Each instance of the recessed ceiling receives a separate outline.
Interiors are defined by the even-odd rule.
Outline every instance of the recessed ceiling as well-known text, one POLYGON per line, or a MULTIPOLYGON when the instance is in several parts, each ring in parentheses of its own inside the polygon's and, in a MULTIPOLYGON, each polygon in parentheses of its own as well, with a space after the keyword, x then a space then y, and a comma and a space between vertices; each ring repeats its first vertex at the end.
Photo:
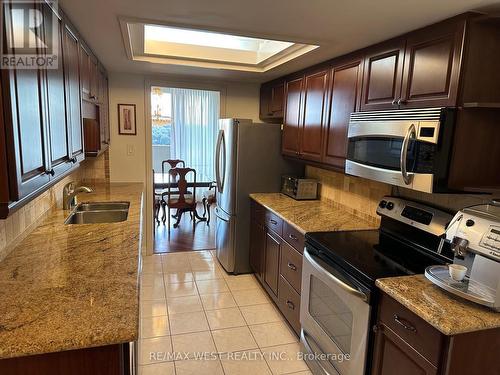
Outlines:
POLYGON ((144 74, 163 74, 240 81, 262 82, 401 34, 469 10, 495 8, 500 5, 500 0, 423 0, 402 2, 398 0, 314 0, 310 1, 296 0, 254 0, 250 1, 236 0, 141 0, 60 0, 60 4, 96 54, 108 70, 144 74), (252 37, 317 45, 321 47, 304 55, 264 72, 247 72, 225 69, 210 69, 196 66, 172 64, 156 64, 145 61, 133 61, 128 58, 123 39, 119 20, 131 17, 160 25, 183 25, 190 28, 226 32, 252 37))
POLYGON ((129 20, 121 18, 120 25, 124 42, 124 47, 130 60, 148 62, 156 64, 190 66, 202 68, 222 69, 251 72, 265 72, 315 49, 319 46, 285 41, 250 37, 227 32, 198 29, 176 25, 161 25, 145 21, 129 20))

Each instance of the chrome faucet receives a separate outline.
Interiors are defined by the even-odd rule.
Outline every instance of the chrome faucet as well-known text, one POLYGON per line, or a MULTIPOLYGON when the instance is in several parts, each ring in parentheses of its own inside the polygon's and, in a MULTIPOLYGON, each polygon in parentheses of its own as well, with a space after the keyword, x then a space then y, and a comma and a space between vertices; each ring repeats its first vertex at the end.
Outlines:
POLYGON ((75 182, 70 182, 64 186, 63 191, 63 209, 68 210, 72 209, 76 204, 76 196, 80 193, 89 193, 93 192, 93 189, 85 186, 80 186, 75 188, 75 182))

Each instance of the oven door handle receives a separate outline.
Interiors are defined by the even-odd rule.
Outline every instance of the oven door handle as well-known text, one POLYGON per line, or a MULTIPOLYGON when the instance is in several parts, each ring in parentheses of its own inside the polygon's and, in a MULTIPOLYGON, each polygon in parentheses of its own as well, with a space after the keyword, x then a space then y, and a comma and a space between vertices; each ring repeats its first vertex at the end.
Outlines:
POLYGON ((409 143, 410 139, 416 137, 416 129, 414 124, 412 123, 409 128, 403 140, 402 145, 400 157, 400 167, 403 180, 406 185, 410 184, 412 180, 412 175, 409 175, 407 171, 407 158, 409 143))
POLYGON ((304 251, 304 256, 315 269, 328 277, 332 281, 341 288, 348 293, 366 302, 368 301, 368 296, 361 291, 347 284, 341 280, 325 270, 313 257, 306 248, 304 251))
MULTIPOLYGON (((314 342, 315 341, 311 338, 309 336, 303 329, 302 331, 302 335, 303 339, 302 342, 309 353, 315 353, 315 352, 312 348, 309 342, 309 339, 314 342)), ((318 365, 322 372, 322 375, 339 375, 339 374, 335 369, 335 374, 333 374, 324 367, 320 360, 315 360, 314 362, 318 365)))

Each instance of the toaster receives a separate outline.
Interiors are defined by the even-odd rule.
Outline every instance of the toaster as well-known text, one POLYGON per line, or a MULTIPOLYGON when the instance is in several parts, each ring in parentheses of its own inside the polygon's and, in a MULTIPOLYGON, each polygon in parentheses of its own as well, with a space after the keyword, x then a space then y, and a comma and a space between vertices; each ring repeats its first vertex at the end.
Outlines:
POLYGON ((309 179, 301 178, 294 176, 284 175, 286 176, 282 176, 281 191, 284 194, 293 198, 297 200, 313 200, 317 199, 318 189, 318 181, 313 179, 309 179))

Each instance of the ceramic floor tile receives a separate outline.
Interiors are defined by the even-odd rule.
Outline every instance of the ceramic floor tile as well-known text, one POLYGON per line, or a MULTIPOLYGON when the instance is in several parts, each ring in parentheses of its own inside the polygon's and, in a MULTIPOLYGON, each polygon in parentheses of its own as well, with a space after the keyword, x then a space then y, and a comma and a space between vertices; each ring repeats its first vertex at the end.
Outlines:
POLYGON ((236 276, 226 278, 226 282, 228 286, 231 291, 235 291, 253 289, 259 289, 261 288, 258 282, 253 275, 242 275, 236 276))
POLYGON ((168 316, 159 316, 161 317, 141 318, 141 338, 151 338, 155 337, 166 336, 170 334, 168 316))
POLYGON ((196 281, 207 280, 219 279, 223 279, 223 275, 220 271, 213 269, 215 270, 203 271, 193 271, 193 276, 196 281))
POLYGON ((213 330, 228 328, 237 327, 247 325, 238 307, 223 309, 216 310, 206 311, 206 315, 209 323, 210 329, 213 330))
POLYGON ((163 264, 163 272, 165 273, 178 272, 190 272, 191 270, 191 266, 188 260, 171 260, 173 261, 168 261, 164 263, 163 264))
POLYGON ((204 312, 193 312, 189 313, 183 313, 173 314, 169 315, 170 323, 170 330, 173 335, 187 333, 203 331, 208 331, 209 327, 204 312))
POLYGON ((142 318, 157 316, 163 316, 167 315, 167 306, 165 301, 144 301, 140 300, 140 313, 142 318))
POLYGON ((172 340, 173 350, 177 353, 181 353, 182 355, 186 355, 190 358, 199 358, 199 356, 206 352, 209 353, 216 351, 215 345, 213 341, 211 333, 208 331, 200 332, 176 335, 172 336, 172 340))
POLYGON ((179 271, 174 271, 172 272, 164 272, 163 277, 165 285, 177 283, 193 282, 193 275, 191 272, 179 271))
POLYGON ((212 280, 208 280, 196 281, 196 284, 198 288, 199 293, 202 294, 211 294, 225 292, 229 291, 228 287, 224 279, 216 279, 212 280))
POLYGON ((209 262, 201 261, 194 261, 196 262, 191 262, 190 266, 191 266, 192 271, 211 271, 216 270, 216 267, 214 262, 213 261, 209 262))
POLYGON ((160 273, 151 273, 149 274, 142 274, 141 277, 140 282, 141 288, 146 286, 151 287, 162 287, 164 283, 164 276, 160 273))
POLYGON ((144 274, 162 273, 163 271, 161 262, 159 263, 155 263, 151 262, 146 264, 143 263, 141 273, 144 274))
POLYGON ((244 326, 246 327, 241 327, 224 329, 220 330, 212 331, 212 335, 215 342, 216 347, 219 352, 232 352, 256 349, 258 348, 257 344, 254 339, 248 327, 244 326))
POLYGON ((202 250, 204 251, 199 251, 191 252, 188 254, 188 258, 191 260, 198 259, 208 259, 213 260, 211 252, 208 250, 202 250))
POLYGON ((264 356, 259 350, 247 351, 220 355, 225 375, 271 375, 271 372, 264 358, 264 356))
POLYGON ((153 300, 164 300, 165 298, 165 289, 162 283, 161 285, 149 286, 142 286, 140 289, 140 299, 144 301, 153 300))
POLYGON ((240 307, 241 312, 247 324, 251 325, 274 322, 279 322, 283 320, 283 319, 277 308, 272 304, 268 304, 245 306, 240 307))
POLYGON ((139 365, 151 364, 161 362, 171 361, 172 357, 172 347, 170 335, 165 337, 141 339, 139 343, 139 365))
POLYGON ((222 292, 224 293, 209 294, 200 296, 205 310, 212 310, 228 308, 232 307, 236 307, 236 303, 231 293, 229 292, 222 292))
POLYGON ((283 345, 266 348, 263 348, 262 351, 265 355, 266 361, 271 369, 272 373, 276 375, 289 374, 304 371, 307 375, 308 371, 308 368, 306 364, 302 359, 298 359, 298 353, 301 351, 298 342, 293 344, 283 345), (273 355, 270 353, 276 353, 273 355))
POLYGON ((167 284, 165 288, 167 298, 178 297, 184 296, 197 295, 198 293, 195 282, 188 282, 186 283, 181 283, 167 284))
POLYGON ((270 323, 254 325, 249 326, 250 329, 254 337, 260 348, 279 345, 287 344, 292 343, 296 343, 298 340, 294 333, 291 330, 286 323, 282 322, 273 322, 275 323, 270 323))
POLYGON ((149 365, 139 366, 139 374, 137 375, 175 375, 175 367, 173 362, 162 362, 164 363, 153 364, 149 365))
POLYGON ((190 312, 203 311, 203 307, 199 295, 194 295, 193 296, 173 297, 167 299, 167 307, 169 313, 181 313, 190 312))
POLYGON ((219 360, 188 360, 184 361, 176 361, 175 363, 176 375, 201 375, 199 374, 208 375, 224 375, 221 364, 219 360))
POLYGON ((261 304, 266 304, 271 302, 270 298, 260 289, 250 289, 252 290, 247 290, 233 291, 232 293, 235 300, 238 306, 245 306, 261 304))

